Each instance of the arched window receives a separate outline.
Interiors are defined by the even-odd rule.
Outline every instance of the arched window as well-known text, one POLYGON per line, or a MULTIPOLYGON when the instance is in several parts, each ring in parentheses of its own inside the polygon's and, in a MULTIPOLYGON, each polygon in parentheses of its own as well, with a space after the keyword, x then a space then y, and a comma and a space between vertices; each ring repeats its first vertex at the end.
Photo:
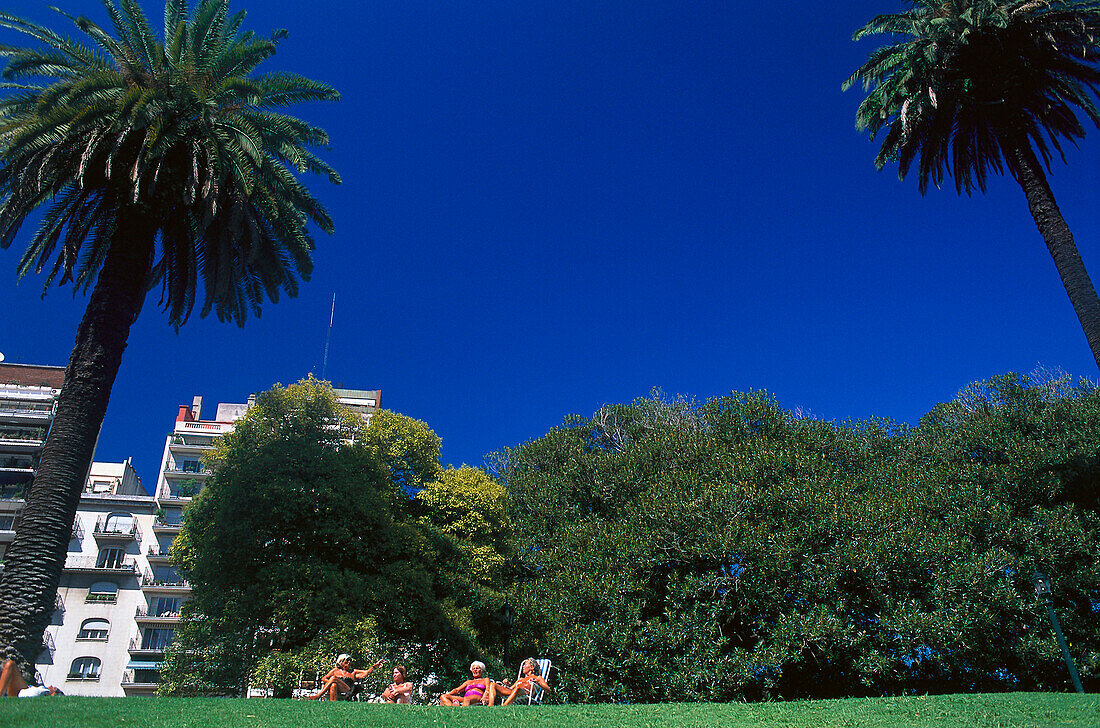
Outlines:
POLYGON ((93 602, 114 604, 117 600, 118 585, 112 582, 98 582, 91 585, 85 602, 93 602))
POLYGON ((121 512, 111 513, 106 517, 104 525, 104 533, 128 533, 133 526, 133 516, 129 513, 121 512))
POLYGON ((72 680, 99 680, 101 661, 96 657, 86 656, 77 658, 72 662, 67 679, 72 680))
POLYGON ((83 621, 77 636, 77 640, 98 640, 105 641, 108 637, 110 626, 109 621, 101 618, 92 618, 83 621))

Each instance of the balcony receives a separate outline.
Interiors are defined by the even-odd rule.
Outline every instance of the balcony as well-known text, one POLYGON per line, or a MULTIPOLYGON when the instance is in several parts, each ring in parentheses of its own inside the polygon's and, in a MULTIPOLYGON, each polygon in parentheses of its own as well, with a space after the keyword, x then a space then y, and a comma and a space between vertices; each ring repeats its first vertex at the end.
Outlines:
POLYGON ((129 652, 132 659, 137 660, 155 660, 162 659, 166 645, 156 646, 155 645, 143 646, 141 636, 130 639, 129 652))
POLYGON ((47 631, 43 634, 42 646, 39 653, 48 652, 52 655, 55 651, 56 648, 53 636, 47 631))
POLYGON ((180 532, 181 524, 177 522, 175 523, 170 523, 161 517, 157 517, 153 524, 152 529, 155 534, 177 534, 180 532))
POLYGON ((18 518, 11 516, 0 516, 0 543, 11 543, 14 539, 18 518))
POLYGON ((190 592, 191 587, 189 582, 179 577, 175 577, 171 579, 159 578, 155 577, 150 571, 144 571, 140 577, 140 586, 144 592, 149 592, 185 594, 190 592))
POLYGON ((45 426, 49 424, 53 416, 52 408, 44 409, 16 405, 9 403, 0 403, 0 419, 6 424, 26 426, 45 426))
POLYGON ((145 670, 141 670, 142 676, 138 677, 135 670, 125 670, 122 677, 121 686, 127 695, 154 694, 160 682, 153 682, 149 681, 151 678, 145 670))
POLYGON ((7 453, 22 454, 33 454, 37 452, 43 447, 45 437, 44 430, 27 430, 23 431, 0 431, 0 449, 7 453))
POLYGON ((208 436, 174 434, 169 444, 169 451, 174 454, 183 455, 201 456, 207 452, 211 451, 213 447, 208 436))
POLYGON ((212 474, 212 470, 203 466, 189 463, 183 464, 178 464, 169 459, 164 464, 163 472, 166 476, 173 477, 196 477, 203 478, 212 474))
POLYGON ((149 544, 146 550, 146 557, 149 562, 152 563, 166 564, 170 562, 171 555, 168 549, 162 552, 159 544, 149 544))
POLYGON ((158 614, 150 614, 147 607, 139 606, 135 612, 135 620, 139 625, 152 624, 178 625, 180 621, 180 612, 166 612, 158 614))
POLYGON ((71 539, 72 540, 82 541, 84 537, 85 533, 79 518, 74 521, 72 532, 71 539))
POLYGON ((97 557, 80 555, 68 555, 63 570, 67 572, 90 573, 118 576, 138 576, 137 564, 133 556, 127 556, 120 560, 107 561, 102 564, 98 563, 97 557))
POLYGON ((94 526, 93 535, 98 543, 108 542, 119 543, 132 542, 141 543, 140 531, 135 523, 126 524, 122 523, 107 522, 104 518, 100 518, 94 526))

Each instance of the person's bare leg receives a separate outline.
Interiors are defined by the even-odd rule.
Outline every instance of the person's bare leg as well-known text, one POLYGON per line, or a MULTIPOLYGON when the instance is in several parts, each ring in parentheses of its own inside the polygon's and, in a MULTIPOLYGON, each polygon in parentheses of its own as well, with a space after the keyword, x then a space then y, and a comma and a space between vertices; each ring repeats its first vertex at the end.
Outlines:
POLYGON ((490 681, 489 685, 487 705, 491 706, 495 705, 496 698, 497 694, 497 686, 495 681, 490 681))
POLYGON ((21 674, 14 660, 9 659, 5 662, 0 675, 0 697, 17 697, 20 691, 28 687, 21 674))
POLYGON ((522 691, 518 685, 512 690, 512 692, 504 702, 503 705, 507 706, 513 702, 517 695, 521 693, 522 691))

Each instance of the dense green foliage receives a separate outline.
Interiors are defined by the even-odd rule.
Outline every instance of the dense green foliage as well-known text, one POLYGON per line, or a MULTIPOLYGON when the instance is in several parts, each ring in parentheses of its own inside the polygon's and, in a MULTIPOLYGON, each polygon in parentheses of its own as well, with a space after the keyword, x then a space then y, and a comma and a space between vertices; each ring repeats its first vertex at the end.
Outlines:
POLYGON ((9 701, 0 713, 0 726, 26 728, 83 728, 87 726, 138 725, 147 728, 237 728, 244 725, 271 728, 342 728, 361 725, 382 728, 415 728, 445 724, 453 728, 503 728, 519 724, 544 728, 714 728, 973 728, 977 726, 1012 726, 1016 728, 1094 728, 1100 705, 1096 695, 1004 694, 874 699, 862 699, 714 705, 682 704, 646 705, 553 706, 474 709, 267 700, 147 699, 65 697, 53 701, 31 700, 9 701))
MULTIPOLYGON (((391 464, 392 448, 379 449, 373 429, 377 418, 389 427, 396 422, 402 431, 422 430, 415 440, 436 442, 435 458, 438 458, 438 438, 424 424, 390 413, 380 419, 376 413, 369 427, 358 415, 340 406, 328 383, 306 380, 288 388, 276 387, 259 395, 233 432, 220 439, 210 461, 214 475, 186 510, 183 528, 171 551, 194 596, 184 606, 185 619, 165 670, 164 692, 172 694, 239 693, 257 661, 272 651, 295 655, 293 673, 330 663, 337 652, 350 651, 352 646, 333 647, 334 634, 366 617, 373 618, 372 641, 386 654, 401 655, 400 644, 435 645, 429 649, 438 662, 433 668, 447 675, 479 653, 466 596, 471 586, 444 567, 462 559, 462 549, 454 541, 417 521, 391 464)), ((282 676, 270 680, 281 687, 286 683, 282 676)))
POLYGON ((699 403, 651 398, 605 407, 590 418, 574 416, 545 436, 498 454, 495 469, 510 493, 521 563, 512 601, 520 607, 519 638, 529 651, 552 656, 562 665, 561 688, 570 700, 648 702, 1063 688, 1067 675, 1044 612, 1029 583, 1035 567, 1055 575, 1057 606, 1083 678, 1095 687, 1100 668, 1100 527, 1095 486, 1100 475, 1100 393, 1093 385, 1008 376, 970 387, 910 429, 879 421, 841 425, 793 417, 764 393, 736 394, 699 403))

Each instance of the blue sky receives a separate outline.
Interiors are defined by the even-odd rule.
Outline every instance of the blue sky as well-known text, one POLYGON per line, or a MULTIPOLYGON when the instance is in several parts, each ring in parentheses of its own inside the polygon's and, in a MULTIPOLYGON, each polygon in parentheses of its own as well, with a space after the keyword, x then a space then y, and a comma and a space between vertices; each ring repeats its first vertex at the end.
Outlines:
MULTIPOLYGON (((997 177, 984 197, 959 198, 952 187, 920 197, 915 182, 872 167, 876 147, 853 128, 860 93, 839 86, 876 44, 849 40, 870 16, 902 7, 898 1, 748 5, 731 2, 422 2, 235 2, 250 13, 245 25, 262 33, 283 26, 291 33, 267 68, 293 70, 337 86, 343 101, 300 109, 332 135, 331 160, 345 184, 310 183, 336 219, 336 234, 318 239, 314 275, 298 297, 269 306, 243 329, 196 317, 176 334, 151 295, 131 335, 97 451, 98 460, 133 459, 149 488, 177 406, 200 394, 210 406, 319 371, 332 296, 337 304, 326 376, 351 388, 381 388, 383 406, 425 420, 444 439, 443 462, 480 464, 485 453, 542 435, 569 413, 589 414, 605 403, 631 400, 655 387, 704 398, 739 390, 767 389, 784 405, 827 420, 884 416, 912 422, 972 380, 1044 366, 1095 378, 1096 366, 1017 184, 997 177)), ((59 288, 40 299, 41 279, 15 280, 19 241, 0 255, 0 351, 12 362, 66 364, 86 297, 59 288)), ((1095 129, 1050 180, 1085 260, 1100 278, 1098 187, 1100 135, 1095 129)), ((54 23, 45 3, 8 0, 4 9, 54 23)), ((71 12, 104 17, 97 1, 53 0, 71 12)), ((162 5, 144 3, 159 27, 162 5)))

